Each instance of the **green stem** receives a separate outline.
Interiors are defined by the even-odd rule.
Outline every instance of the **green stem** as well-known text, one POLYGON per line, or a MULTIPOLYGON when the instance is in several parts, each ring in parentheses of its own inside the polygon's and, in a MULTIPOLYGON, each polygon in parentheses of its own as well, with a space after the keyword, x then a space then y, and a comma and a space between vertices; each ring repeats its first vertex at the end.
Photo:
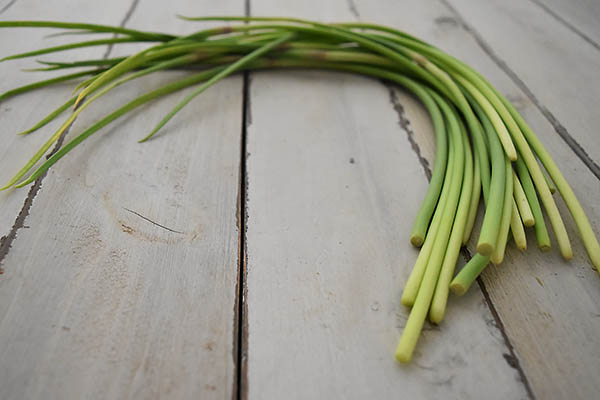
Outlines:
POLYGON ((40 81, 29 84, 13 89, 7 91, 0 95, 0 102, 11 97, 44 87, 58 83, 64 82, 76 79, 81 77, 98 73, 103 71, 101 70, 96 69, 92 70, 88 70, 61 76, 50 79, 40 81))
POLYGON ((500 264, 503 260, 512 218, 513 214, 513 196, 511 168, 510 160, 503 154, 502 155, 505 164, 504 175, 505 179, 503 204, 502 217, 496 245, 494 251, 491 255, 491 261, 496 265, 500 264))
POLYGON ((523 224, 522 219, 518 210, 517 204, 514 198, 514 187, 513 190, 513 197, 511 200, 512 208, 510 224, 511 232, 516 245, 521 250, 526 250, 527 244, 526 237, 523 224))
POLYGON ((449 284, 454 273, 460 249, 462 245, 462 241, 471 202, 471 195, 473 183, 473 159, 470 145, 464 125, 459 120, 462 136, 465 155, 465 166, 459 202, 446 252, 444 256, 443 262, 435 290, 429 313, 429 317, 432 322, 438 324, 443 320, 447 304, 449 289, 449 284))
POLYGON ((472 233, 476 218, 479 207, 480 198, 481 192, 481 181, 480 174, 479 157, 473 157, 474 166, 473 183, 471 194, 471 198, 467 220, 463 237, 462 245, 466 245, 470 239, 472 233))
POLYGON ((45 54, 75 49, 77 48, 98 46, 122 43, 138 42, 138 39, 130 38, 113 38, 109 39, 102 39, 75 43, 51 47, 23 53, 13 55, 2 58, 0 62, 17 59, 25 58, 45 54))
POLYGON ((514 198, 516 203, 518 207, 519 213, 523 222, 524 226, 529 227, 534 226, 535 222, 535 218, 534 217, 526 195, 522 185, 515 171, 512 171, 513 178, 514 198))
POLYGON ((75 147, 91 135, 108 124, 116 119, 146 103, 158 98, 198 83, 210 78, 223 69, 223 67, 217 67, 188 77, 175 82, 171 83, 153 91, 147 93, 131 101, 105 117, 91 126, 60 149, 49 158, 30 176, 24 181, 15 186, 22 187, 31 183, 75 147))
POLYGON ((414 222, 410 240, 414 246, 419 247, 423 244, 430 221, 436 207, 442 188, 448 155, 448 149, 446 127, 440 110, 433 98, 416 84, 413 91, 421 100, 428 110, 433 122, 436 139, 436 151, 435 162, 429 186, 422 204, 416 217, 414 222))
MULTIPOLYGON (((600 274, 600 244, 582 207, 569 184, 560 171, 558 167, 539 139, 533 133, 526 122, 505 98, 500 98, 507 103, 507 107, 521 128, 525 137, 548 172, 565 202, 577 226, 591 261, 600 274)), ((532 168, 533 161, 533 154, 529 158, 529 163, 525 160, 530 171, 533 170, 532 178, 537 187, 545 187, 547 190, 542 189, 542 201, 548 213, 557 237, 564 258, 569 259, 572 257, 572 252, 568 243, 568 237, 565 230, 563 235, 558 236, 557 229, 560 233, 564 227, 562 220, 558 221, 556 215, 560 216, 544 178, 542 173, 536 163, 536 168, 532 168), (540 179, 544 181, 545 186, 541 184, 540 179), (552 209, 552 214, 548 209, 552 209)))
POLYGON ((46 125, 60 115, 75 103, 76 97, 73 97, 64 103, 45 117, 40 121, 30 128, 24 131, 19 133, 19 135, 26 135, 36 131, 46 125))
POLYGON ((140 40, 171 40, 177 37, 174 36, 160 33, 147 32, 120 27, 94 24, 84 23, 58 22, 48 21, 0 21, 0 28, 21 27, 32 27, 36 28, 40 27, 45 28, 76 29, 100 33, 109 33, 124 34, 140 40))
MULTIPOLYGON (((456 215, 464 173, 465 159, 463 140, 457 118, 443 101, 439 104, 448 120, 448 124, 455 157, 452 167, 453 170, 447 202, 443 210, 443 216, 427 266, 412 309, 409 316, 396 350, 395 357, 400 362, 408 362, 411 358, 422 329, 425 319, 429 310, 442 265, 452 225, 456 215)), ((462 230, 459 237, 462 238, 462 230)))
POLYGON ((472 284, 483 271, 490 261, 490 257, 481 255, 477 252, 453 279, 450 285, 450 290, 456 295, 461 296, 465 294, 472 284))
POLYGON ((538 247, 543 251, 549 251, 551 248, 550 238, 547 230, 540 203, 539 202, 534 185, 526 165, 520 156, 515 163, 517 174, 518 174, 530 207, 535 221, 534 228, 538 247))
POLYGON ((477 246, 477 251, 483 255, 489 256, 494 252, 498 239, 498 235, 500 231, 503 209, 506 177, 505 179, 504 158, 505 152, 495 131, 487 116, 477 101, 472 96, 467 96, 471 102, 474 110, 482 122, 489 144, 492 168, 491 169, 491 176, 488 194, 484 186, 484 198, 486 205, 486 209, 477 246))
POLYGON ((192 100, 211 86, 220 80, 235 72, 254 60, 281 44, 291 39, 295 35, 292 33, 287 33, 273 41, 253 51, 227 67, 204 83, 197 89, 187 96, 169 112, 147 136, 140 140, 140 142, 144 142, 151 138, 156 133, 178 112, 192 100))
MULTIPOLYGON (((120 80, 114 82, 104 88, 78 107, 41 148, 34 155, 26 164, 22 169, 18 171, 4 187, 0 188, 0 190, 4 190, 19 181, 39 160, 48 150, 64 133, 75 120, 79 114, 85 110, 90 104, 116 87, 129 81, 159 70, 175 66, 187 64, 194 61, 196 57, 192 54, 183 56, 161 63, 149 68, 137 72, 120 80)), ((74 103, 74 98, 64 104, 35 126, 26 132, 27 133, 37 128, 43 122, 58 115, 67 107, 74 103)))
POLYGON ((506 154, 511 161, 515 161, 517 157, 516 150, 504 123, 494 108, 484 95, 473 85, 468 80, 457 74, 454 78, 467 90, 483 110, 486 114, 493 126, 495 131, 499 138, 506 154))
POLYGON ((442 191, 423 245, 420 250, 412 270, 402 292, 401 303, 408 307, 413 306, 417 297, 434 245, 444 216, 444 210, 446 209, 455 171, 453 167, 455 164, 455 146, 456 148, 455 140, 450 139, 448 145, 449 150, 448 161, 445 170, 445 178, 443 181, 442 191))

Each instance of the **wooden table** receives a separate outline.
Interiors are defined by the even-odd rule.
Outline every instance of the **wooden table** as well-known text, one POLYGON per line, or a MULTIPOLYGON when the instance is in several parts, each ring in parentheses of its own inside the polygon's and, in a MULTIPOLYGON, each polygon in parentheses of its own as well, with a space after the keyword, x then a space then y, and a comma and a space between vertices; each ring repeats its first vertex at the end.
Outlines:
MULTIPOLYGON (((523 255, 512 244, 501 267, 490 266, 465 298, 451 297, 447 317, 441 326, 426 325, 412 364, 396 364, 392 354, 409 311, 398 300, 418 252, 407 243, 413 217, 425 192, 435 144, 429 119, 420 104, 405 92, 380 81, 338 73, 309 71, 256 73, 226 79, 193 102, 154 141, 136 144, 182 95, 177 93, 113 124, 82 145, 29 188, 0 193, 0 264, 0 399, 248 398, 253 399, 434 399, 593 399, 600 393, 600 279, 589 262, 571 219, 565 220, 576 254, 571 263, 564 262, 556 251, 542 255, 534 245, 523 255)), ((431 42, 475 67, 512 100, 542 139, 579 196, 596 232, 600 234, 600 154, 598 98, 600 91, 600 4, 591 0, 440 0, 414 1, 324 0, 129 1, 62 1, 0 0, 0 20, 54 19, 102 23, 178 33, 195 31, 198 25, 176 19, 173 15, 290 15, 326 21, 371 21, 400 28, 431 42)), ((0 181, 5 182, 58 124, 25 138, 13 135, 31 125, 70 94, 72 86, 60 85, 0 103, 0 181)), ((123 88, 77 119, 69 134, 77 133, 120 103, 182 73, 164 72, 123 88)), ((4 55, 41 47, 49 30, 2 30, 0 52, 4 55)), ((32 75, 19 72, 33 60, 0 63, 0 92, 33 80, 32 75)), ((60 53, 60 59, 115 57, 137 47, 125 46, 60 53)), ((65 36, 52 38, 52 44, 73 40, 65 36)))

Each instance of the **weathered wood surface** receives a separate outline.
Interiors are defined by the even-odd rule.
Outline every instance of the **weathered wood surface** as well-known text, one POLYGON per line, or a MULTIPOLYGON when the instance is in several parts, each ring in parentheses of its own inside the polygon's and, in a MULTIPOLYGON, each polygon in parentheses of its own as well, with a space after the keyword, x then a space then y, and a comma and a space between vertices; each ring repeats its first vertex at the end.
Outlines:
POLYGON ((440 329, 429 327, 423 334, 414 364, 403 367, 396 365, 392 355, 408 313, 399 303, 402 284, 407 278, 416 255, 406 240, 427 180, 389 99, 389 90, 381 83, 367 79, 327 73, 287 73, 254 74, 251 85, 251 124, 248 129, 248 331, 248 378, 250 399, 303 398, 392 398, 401 393, 413 398, 483 398, 494 388, 491 398, 526 398, 525 391, 516 371, 506 363, 504 356, 508 351, 480 292, 476 290, 451 305, 447 323, 440 329))
MULTIPOLYGON (((362 339, 360 351, 348 345, 337 353, 320 349, 306 355, 308 346, 325 340, 310 340, 310 323, 318 325, 327 315, 325 305, 313 299, 319 296, 302 294, 330 287, 349 287, 333 283, 348 276, 365 281, 364 269, 353 270, 357 265, 392 265, 401 271, 382 281, 398 291, 411 265, 405 251, 387 260, 376 251, 364 251, 379 242, 402 243, 401 236, 406 239, 411 221, 404 213, 411 210, 410 205, 398 200, 382 214, 394 221, 396 206, 404 219, 395 220, 402 228, 392 231, 368 212, 370 206, 379 210, 386 202, 375 195, 377 183, 361 187, 357 195, 336 195, 350 170, 342 171, 342 159, 358 152, 353 145, 365 152, 370 143, 345 143, 353 126, 343 125, 344 134, 326 152, 313 144, 336 131, 337 124, 358 119, 358 110, 343 114, 336 103, 348 104, 347 96, 339 94, 330 98, 319 92, 323 83, 312 86, 308 81, 297 85, 291 80, 277 86, 261 74, 252 81, 252 124, 249 129, 249 230, 248 234, 249 364, 249 397, 283 393, 283 384, 278 388, 266 383, 267 375, 259 366, 261 361, 292 381, 300 371, 311 373, 313 385, 321 384, 329 395, 343 389, 360 397, 370 390, 387 390, 377 383, 366 389, 360 378, 331 381, 325 371, 350 371, 363 363, 356 361, 366 341, 362 339), (302 97, 291 115, 308 112, 306 103, 319 114, 294 119, 286 113, 279 125, 272 121, 265 122, 263 145, 253 143, 261 138, 257 104, 267 103, 275 116, 281 116, 295 97, 302 97), (323 239, 333 247, 335 237, 343 236, 347 246, 307 259, 305 248, 323 248, 323 239), (283 349, 302 342, 307 348, 274 359, 272 338, 277 335, 283 349), (261 298, 261 293, 274 291, 287 294, 286 304, 270 298, 274 305, 263 311, 267 301, 261 298), (315 309, 315 302, 321 306, 321 320, 313 321, 298 311, 315 309), (279 145, 286 155, 261 156, 265 151, 267 140, 270 146, 279 145), (313 127, 328 111, 336 123, 320 129, 313 127), (289 283, 299 274, 308 282, 297 286, 298 295, 290 294, 289 283), (265 181, 289 182, 283 192, 279 183, 268 192, 261 192, 265 181), (265 99, 258 82, 280 97, 272 103, 265 99), (275 252, 266 250, 266 243, 279 237, 275 252), (287 371, 282 366, 287 357, 295 359, 287 371), (269 179, 263 177, 274 164, 278 166, 269 179), (283 173, 277 159, 289 166, 289 172, 283 173), (286 313, 298 316, 298 321, 287 322, 286 313), (313 278, 305 262, 320 274, 313 278), (266 230, 267 224, 280 224, 281 228, 266 230), (306 140, 292 139, 297 130, 306 140), (286 132, 279 140, 271 131, 286 132), (327 271, 329 280, 322 284, 323 271, 327 271), (265 263, 273 263, 278 270, 267 269, 265 263), (320 101, 318 95, 307 98, 314 91, 327 100, 320 101), (318 167, 316 156, 326 153, 318 167), (275 206, 280 203, 281 215, 275 213, 275 206), (268 283, 263 276, 275 274, 268 283), (343 368, 334 362, 343 358, 343 368), (287 93, 287 85, 296 90, 287 93), (377 236, 366 228, 375 229, 377 236)), ((543 398, 566 396, 588 398, 598 391, 594 372, 600 364, 597 339, 600 328, 598 318, 598 282, 570 220, 568 229, 575 240, 576 259, 568 265, 556 254, 540 254, 534 247, 523 257, 511 245, 511 254, 502 267, 488 269, 485 282, 534 394, 543 398)), ((600 187, 597 180, 556 134, 552 126, 519 88, 482 49, 445 3, 431 1, 414 3, 354 1, 346 4, 348 12, 327 13, 344 7, 343 3, 307 6, 297 3, 273 12, 269 5, 259 8, 253 1, 252 13, 290 14, 333 20, 359 18, 399 27, 427 39, 475 66, 515 102, 547 145, 568 178, 572 180, 598 232, 600 187)), ((332 304, 329 319, 341 327, 333 334, 319 333, 328 338, 329 349, 340 343, 355 343, 354 334, 362 322, 350 318, 361 296, 370 297, 368 289, 352 291, 352 298, 332 304), (352 330, 340 321, 352 321, 352 330)), ((403 181, 397 168, 376 169, 373 159, 383 164, 382 150, 361 163, 370 182, 382 182, 392 169, 396 180, 382 185, 389 197, 397 186, 401 194, 407 197, 406 182, 416 191, 424 192, 417 179, 403 181)), ((381 132, 382 118, 375 118, 370 106, 377 101, 361 93, 361 106, 369 108, 367 127, 376 122, 381 132)), ((431 143, 431 132, 415 129, 415 137, 425 155, 429 154, 423 136, 431 143)), ((367 380, 377 382, 384 368, 368 368, 367 380)), ((441 330, 448 333, 454 323, 450 315, 441 330)), ((376 331, 374 322, 366 321, 367 331, 376 331)), ((388 337, 388 351, 395 341, 388 337)), ((384 149, 395 148, 389 141, 384 149)), ((424 349, 420 357, 429 357, 424 349)), ((490 392, 497 386, 485 387, 490 392)))
POLYGON ((598 21, 600 21, 600 8, 597 0, 572 0, 568 1, 558 0, 531 0, 546 11, 553 17, 566 25, 593 46, 600 49, 600 30, 598 27, 598 21))
MULTIPOLYGON (((490 47, 497 58, 504 64, 504 68, 520 80, 519 85, 535 97, 535 102, 553 122, 555 128, 583 154, 590 159, 590 166, 600 180, 600 142, 598 138, 598 127, 600 123, 600 115, 594 106, 600 91, 600 82, 597 77, 600 66, 600 49, 585 41, 575 32, 565 24, 551 17, 548 13, 533 2, 516 0, 479 1, 473 0, 448 0, 490 47), (495 18, 486 18, 492 14, 495 18)), ((600 14, 600 3, 596 2, 595 6, 590 7, 600 14)), ((597 22, 595 31, 600 33, 600 26, 597 22)))
MULTIPOLYGON (((413 219, 427 185, 424 171, 410 145, 411 134, 431 135, 431 128, 421 113, 418 125, 403 128, 398 121, 423 111, 413 101, 401 100, 378 80, 323 72, 253 73, 250 86, 248 139, 248 263, 248 398, 344 398, 349 399, 409 397, 420 398, 527 398, 527 393, 517 371, 506 362, 509 352, 480 291, 476 288, 467 297, 453 302, 445 324, 440 329, 429 327, 421 339, 414 364, 403 367, 395 364, 392 355, 409 310, 399 305, 400 293, 418 253, 407 243, 413 219), (408 112, 398 114, 403 106, 408 112)), ((354 17, 344 1, 267 2, 254 0, 251 9, 253 15, 289 14, 321 20, 350 20, 354 17)), ((373 15, 368 20, 381 20, 380 15, 373 15)))
MULTIPOLYGON (((569 233, 574 243, 575 259, 568 263, 562 261, 556 252, 541 255, 536 249, 531 249, 524 255, 514 250, 510 253, 505 264, 497 268, 489 268, 484 277, 486 285, 517 351, 525 372, 538 398, 593 398, 600 389, 600 384, 594 371, 600 366, 600 317, 600 294, 597 274, 591 267, 572 220, 567 217, 569 233)), ((565 145, 548 119, 541 115, 539 109, 523 91, 516 89, 515 84, 486 68, 479 69, 518 104, 521 111, 547 146, 567 178, 572 184, 591 220, 597 234, 600 230, 600 182, 582 162, 565 145)), ((561 64, 547 63, 545 67, 539 68, 537 73, 545 78, 546 86, 531 88, 543 107, 550 91, 554 93, 552 100, 560 124, 568 126, 559 116, 578 112, 585 113, 591 118, 593 106, 580 100, 591 94, 588 89, 582 89, 580 96, 569 96, 555 88, 572 81, 576 86, 580 81, 577 75, 562 76, 560 82, 552 77, 561 64)), ((484 3, 474 2, 468 7, 458 7, 458 1, 453 1, 457 10, 471 27, 472 33, 484 39, 495 53, 507 58, 509 54, 501 53, 493 43, 499 39, 483 34, 489 28, 478 22, 472 12, 484 3)), ((521 52, 520 59, 514 58, 510 65, 520 66, 524 69, 544 56, 533 50, 529 53, 521 52)), ((587 128, 585 134, 592 138, 597 137, 596 128, 588 124, 589 120, 580 114, 577 132, 587 128)), ((513 35, 519 29, 501 17, 499 12, 489 11, 497 17, 488 25, 507 23, 505 28, 508 35, 513 35)), ((561 43, 562 30, 546 30, 548 43, 561 43)), ((522 30, 520 36, 513 36, 514 43, 522 44, 535 35, 522 30)), ((586 148, 590 156, 599 155, 596 138, 586 148)), ((584 50, 590 47, 585 41, 573 39, 570 46, 584 50)), ((465 60, 474 64, 475 58, 464 55, 465 60)), ((560 202, 562 214, 567 215, 566 207, 560 202)), ((586 64, 590 70, 598 69, 593 64, 586 64)), ((586 138, 581 135, 576 138, 582 141, 586 138)), ((530 235, 530 244, 535 240, 530 235)), ((569 130, 574 137, 576 132, 569 130)))
MULTIPOLYGON (((439 327, 426 327, 412 365, 398 366, 391 357, 408 312, 399 303, 400 293, 417 253, 407 242, 412 221, 427 184, 423 164, 433 166, 434 140, 426 112, 411 96, 372 79, 314 71, 251 73, 247 115, 247 208, 247 235, 241 243, 237 226, 243 78, 231 77, 197 99, 153 141, 142 146, 136 143, 181 96, 173 95, 104 130, 52 169, 45 179, 1 266, 6 270, 0 277, 0 398, 233 398, 399 398, 595 398, 600 388, 595 372, 600 366, 600 285, 568 216, 567 228, 574 241, 575 260, 566 264, 556 252, 540 254, 530 235, 530 249, 522 255, 511 245, 504 265, 488 268, 482 278, 487 297, 477 286, 463 299, 452 298, 446 321, 439 327), (238 245, 247 245, 245 326, 238 338, 238 245)), ((41 2, 19 0, 2 12, 7 2, 0 2, 0 19, 66 19, 118 24, 144 29, 189 32, 198 25, 175 20, 173 14, 243 14, 247 6, 253 15, 290 15, 330 21, 361 20, 391 25, 418 35, 476 67, 515 103, 549 149, 584 204, 596 232, 600 232, 600 182, 556 132, 563 125, 597 163, 599 154, 595 131, 594 80, 582 87, 583 78, 598 69, 590 62, 574 67, 579 76, 565 74, 567 64, 553 63, 558 54, 581 54, 593 61, 598 53, 586 38, 568 31, 536 4, 434 0, 422 1, 208 1, 61 3, 49 8, 41 2), (502 25, 508 32, 504 38, 495 33, 502 25), (581 91, 567 96, 570 83, 581 91), (523 9, 531 20, 516 18, 523 9)), ((66 85, 0 103, 0 119, 6 139, 0 147, 0 179, 5 180, 57 124, 25 139, 12 135, 32 124, 71 90, 66 85)), ((118 90, 112 101, 103 101, 79 119, 70 131, 75 134, 119 103, 181 74, 163 73, 118 90)), ((597 24, 587 23, 597 8, 585 0, 568 5, 548 0, 544 3, 591 38, 598 38, 597 24)), ((0 194, 0 235, 7 235, 29 192, 23 190, 0 194)), ((25 83, 33 78, 16 70, 32 64, 28 61, 0 64, 0 91, 25 83)), ((28 47, 1 32, 1 54, 43 46, 41 31, 19 30, 28 47)), ((65 58, 102 57, 105 47, 63 54, 65 58)), ((113 48, 113 56, 138 47, 113 48)))
MULTIPOLYGON (((483 276, 486 287, 504 325, 505 331, 517 354, 518 359, 535 395, 540 398, 594 398, 600 387, 595 372, 600 365, 600 318, 600 293, 597 273, 593 270, 571 219, 567 216, 566 221, 568 230, 573 242, 575 257, 570 263, 564 262, 556 252, 542 254, 536 249, 534 235, 529 236, 529 250, 522 256, 512 245, 506 261, 500 266, 488 268, 483 276)), ((465 21, 443 2, 434 1, 418 2, 403 6, 393 1, 375 4, 367 1, 357 2, 356 7, 364 20, 374 20, 402 28, 432 42, 448 52, 457 56, 476 68, 491 80, 493 84, 516 104, 534 130, 542 139, 567 178, 572 184, 592 222, 595 232, 600 232, 600 185, 598 180, 556 133, 552 125, 519 87, 482 48, 474 36, 478 31, 464 29, 465 21), (410 13, 401 11, 410 8, 410 13)), ((536 61, 523 54, 520 63, 525 64, 536 61)), ((559 201, 561 212, 566 216, 566 207, 559 201)), ((550 67, 537 71, 543 75, 550 67)))
MULTIPOLYGON (((61 122, 55 121, 48 125, 45 131, 36 133, 24 138, 15 134, 27 129, 44 117, 49 111, 63 103, 72 91, 72 85, 57 85, 33 94, 19 96, 0 103, 0 125, 2 132, 2 143, 0 147, 0 182, 5 183, 47 139, 50 131, 59 127, 61 122)), ((97 23, 102 23, 119 25, 127 14, 130 4, 122 1, 110 1, 105 4, 98 2, 82 2, 75 0, 63 1, 49 8, 39 1, 22 0, 14 3, 8 1, 0 2, 0 19, 5 20, 38 19, 71 20, 91 20, 97 23)), ((49 46, 63 44, 73 40, 73 36, 56 37, 50 40, 43 37, 57 31, 48 29, 23 29, 19 30, 1 30, 0 35, 0 48, 4 56, 49 46)), ((0 63, 0 92, 51 76, 60 74, 23 73, 20 68, 34 68, 38 66, 33 58, 0 63)), ((0 192, 0 236, 7 235, 24 203, 28 189, 18 191, 0 192)), ((107 51, 106 46, 80 49, 76 52, 64 52, 59 55, 61 60, 75 60, 79 58, 101 58, 107 51)), ((37 57, 43 60, 51 59, 51 55, 37 57)))
MULTIPOLYGON (((160 101, 102 131, 59 164, 45 177, 24 225, 3 262, 5 271, 0 280, 0 399, 10 399, 232 398, 235 388, 235 354, 234 340, 238 254, 237 205, 238 197, 242 80, 238 77, 223 82, 196 101, 156 139, 143 145, 136 144, 181 97, 181 93, 160 101)), ((79 13, 69 11, 69 3, 46 15, 47 4, 18 2, 2 18, 61 18, 61 10, 69 19, 119 24, 129 10, 131 26, 143 29, 182 31, 191 27, 174 18, 174 12, 241 14, 244 9, 243 1, 205 2, 182 1, 134 3, 138 6, 130 10, 131 2, 101 1, 96 8, 72 8, 79 13)), ((77 120, 70 133, 78 133, 98 117, 135 96, 181 75, 167 72, 119 89, 110 101, 101 101, 77 120)), ((3 112, 3 120, 28 125, 28 113, 48 108, 33 95, 23 96, 19 104, 7 103, 14 111, 3 112)), ((21 160, 25 147, 2 147, 2 151, 19 153, 18 159, 2 159, 3 167, 21 160)), ((65 96, 69 90, 43 92, 46 99, 58 94, 65 96)), ((41 45, 38 35, 30 34, 32 48, 41 45)), ((2 70, 13 71, 16 66, 6 64, 2 70)), ((12 194, 24 197, 26 190, 12 194)), ((49 135, 48 128, 37 135, 49 135)), ((11 225, 3 222, 5 232, 11 225)))

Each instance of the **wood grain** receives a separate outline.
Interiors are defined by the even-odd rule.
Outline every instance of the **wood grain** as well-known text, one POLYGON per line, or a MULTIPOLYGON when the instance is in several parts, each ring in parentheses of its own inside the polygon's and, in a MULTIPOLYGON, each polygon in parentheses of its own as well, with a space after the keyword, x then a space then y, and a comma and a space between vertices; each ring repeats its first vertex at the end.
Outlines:
MULTIPOLYGON (((598 339, 600 331, 600 296, 598 274, 591 266, 574 225, 562 201, 558 200, 559 208, 564 216, 569 234, 572 239, 575 258, 569 263, 562 260, 555 249, 550 253, 540 253, 535 247, 535 236, 528 233, 529 249, 521 255, 514 245, 510 245, 506 260, 501 266, 488 268, 483 276, 485 284, 534 393, 537 398, 594 398, 599 388, 595 373, 600 365, 600 353, 598 339)), ((472 33, 465 29, 458 15, 441 1, 411 2, 410 13, 400 11, 409 7, 394 1, 374 3, 366 1, 355 1, 361 17, 401 28, 431 42, 475 67, 515 104, 546 146, 573 187, 589 217, 596 233, 600 233, 600 184, 590 171, 555 132, 553 127, 526 95, 483 50, 472 33)), ((524 54, 519 63, 526 64, 534 61, 524 54)), ((420 135, 416 132, 415 137, 421 143, 420 135)), ((542 74, 551 67, 538 71, 542 74)))
MULTIPOLYGON (((5 273, 0 280, 0 399, 27 399, 232 398, 235 388, 235 353, 234 338, 238 252, 237 209, 242 79, 234 78, 221 83, 189 106, 152 141, 141 146, 135 140, 146 134, 181 97, 180 93, 155 103, 99 132, 59 163, 46 175, 26 222, 30 229, 21 229, 4 262, 5 273)), ((173 18, 173 9, 205 13, 242 14, 244 2, 197 3, 183 0, 166 3, 141 1, 130 20, 131 27, 178 31, 184 23, 173 18)), ((137 95, 179 77, 184 73, 163 73, 118 89, 109 100, 100 102, 77 120, 70 134, 77 133, 104 114, 137 95)), ((115 12, 114 24, 125 14, 115 12)))
MULTIPOLYGON (((425 168, 433 166, 434 142, 430 122, 422 107, 410 95, 374 80, 341 74, 312 71, 252 73, 247 123, 247 261, 248 361, 242 373, 250 391, 238 393, 251 399, 300 398, 529 398, 527 382, 536 398, 594 399, 600 388, 595 372, 600 366, 600 284, 569 217, 565 218, 576 257, 568 264, 555 252, 542 254, 534 248, 534 235, 529 235, 530 249, 523 255, 512 244, 503 265, 486 269, 482 281, 490 301, 475 287, 463 298, 451 298, 446 321, 439 327, 427 325, 412 364, 399 367, 391 356, 408 314, 398 300, 417 253, 407 242, 413 218, 426 189, 425 168)), ((195 100, 149 144, 135 144, 182 96, 177 94, 147 107, 100 132, 50 171, 33 201, 29 214, 2 264, 6 272, 0 276, 0 399, 152 398, 231 398, 236 396, 238 247, 237 212, 243 78, 234 76, 195 100)), ((597 50, 534 3, 428 0, 423 2, 348 0, 295 2, 251 0, 248 4, 253 15, 291 15, 327 21, 360 20, 391 25, 424 38, 477 68, 511 99, 544 142, 578 194, 596 232, 600 232, 600 183, 555 131, 557 120, 597 162, 600 153, 595 136, 595 72, 597 50), (556 58, 583 60, 582 65, 568 65, 556 58), (551 122, 540 104, 557 119, 551 122), (503 61, 515 73, 508 76, 503 61)), ((244 14, 244 1, 101 2, 96 4, 67 1, 48 7, 39 1, 19 0, 0 15, 0 19, 68 19, 117 24, 127 19, 127 27, 190 33, 201 25, 176 20, 173 15, 244 14)), ((65 85, 0 103, 0 120, 6 136, 0 148, 0 179, 5 180, 58 124, 25 139, 12 135, 36 121, 71 90, 65 85)), ((117 90, 111 101, 100 102, 77 120, 71 136, 120 103, 184 73, 162 73, 117 90)), ((0 35, 0 53, 5 54, 41 47, 43 31, 7 30, 0 35)), ((0 193, 0 236, 9 232, 28 190, 0 193)), ((25 83, 33 77, 17 71, 32 62, 0 63, 0 91, 25 83)), ((593 38, 597 27, 588 23, 596 8, 581 15, 583 6, 550 6, 593 38)), ((60 54, 65 59, 103 56, 105 47, 60 54)), ((115 47, 111 54, 122 55, 140 46, 115 47)), ((51 43, 71 40, 60 36, 51 43)))
POLYGON ((548 15, 546 11, 531 2, 514 0, 485 2, 465 0, 450 0, 450 2, 489 46, 506 67, 516 74, 522 85, 535 97, 535 101, 539 108, 545 111, 547 118, 554 119, 555 130, 560 131, 568 141, 571 136, 577 144, 583 156, 591 159, 595 163, 590 166, 600 180, 600 143, 598 139, 597 127, 600 123, 600 117, 593 106, 600 91, 600 83, 597 78, 597 72, 600 67, 600 51, 563 24, 548 15), (493 19, 485 18, 489 15, 494 15, 493 19))
MULTIPOLYGON (((303 398, 439 398, 527 398, 527 394, 518 374, 506 361, 509 352, 480 291, 475 289, 466 298, 453 299, 446 322, 439 328, 428 325, 419 344, 413 365, 401 366, 394 361, 393 352, 409 311, 400 305, 400 292, 418 253, 407 242, 413 219, 427 185, 425 172, 413 150, 394 106, 403 107, 413 133, 434 136, 421 107, 406 95, 396 94, 397 100, 392 103, 390 89, 379 81, 336 73, 287 71, 253 74, 250 87, 251 122, 248 128, 248 289, 249 327, 248 382, 250 399, 303 398)), ((252 2, 253 15, 292 15, 327 20, 345 20, 354 18, 346 2, 252 2)), ((425 154, 430 156, 432 148, 430 144, 425 154)))
POLYGON ((554 18, 566 25, 594 47, 600 49, 600 30, 597 22, 600 20, 600 4, 594 0, 572 0, 567 2, 559 0, 531 0, 543 9, 554 18))
MULTIPOLYGON (((60 125, 61 121, 53 121, 42 131, 34 133, 26 137, 16 135, 32 126, 65 101, 72 91, 72 86, 65 84, 59 84, 34 93, 25 94, 0 102, 0 125, 2 129, 2 143, 0 147, 0 187, 4 185, 25 163, 60 125)), ((127 2, 112 0, 101 2, 82 2, 74 0, 63 1, 51 7, 45 7, 41 1, 20 0, 0 15, 1 20, 25 20, 34 18, 54 20, 88 21, 99 23, 119 25, 131 5, 127 2)), ((27 73, 20 70, 24 68, 38 68, 35 59, 71 61, 86 58, 101 58, 106 51, 106 45, 101 47, 83 48, 75 52, 70 51, 20 60, 7 61, 0 64, 0 93, 39 80, 47 79, 65 73, 27 73)), ((61 44, 73 42, 74 36, 45 37, 57 31, 48 29, 1 29, 0 34, 0 50, 4 56, 61 44)), ((0 192, 0 236, 7 235, 23 205, 29 189, 16 191, 12 190, 0 192)))

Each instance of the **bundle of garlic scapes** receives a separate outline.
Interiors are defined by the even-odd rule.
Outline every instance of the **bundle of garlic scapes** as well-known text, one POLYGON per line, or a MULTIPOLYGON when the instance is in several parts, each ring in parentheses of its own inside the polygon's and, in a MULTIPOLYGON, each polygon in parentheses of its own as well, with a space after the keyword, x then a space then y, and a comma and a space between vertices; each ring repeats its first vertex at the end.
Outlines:
POLYGON ((5 57, 0 61, 41 55, 83 47, 136 42, 149 43, 146 49, 127 57, 69 62, 41 61, 44 67, 37 69, 50 71, 86 67, 92 68, 24 86, 0 95, 0 101, 9 97, 57 83, 85 78, 75 89, 78 93, 22 135, 36 131, 72 107, 64 123, 2 189, 27 186, 85 139, 119 117, 154 99, 188 87, 195 87, 142 141, 148 140, 191 100, 216 82, 235 72, 277 68, 318 68, 366 75, 398 84, 415 95, 427 109, 433 121, 437 146, 435 163, 429 188, 415 221, 410 242, 421 250, 403 292, 402 303, 412 308, 396 351, 396 359, 402 363, 410 360, 426 318, 435 323, 442 321, 450 291, 461 296, 490 262, 497 264, 502 262, 510 235, 521 250, 527 248, 524 227, 534 227, 538 248, 549 251, 551 244, 544 218, 544 210, 552 227, 562 256, 570 260, 572 251, 566 229, 551 192, 557 189, 563 198, 576 224, 593 265, 600 269, 600 245, 576 196, 554 161, 513 105, 481 75, 459 60, 408 34, 388 27, 362 23, 326 24, 291 18, 206 17, 194 18, 181 17, 191 21, 241 21, 247 23, 201 30, 185 37, 93 24, 40 21, 0 21, 0 28, 21 27, 58 28, 81 34, 111 34, 110 38, 78 42, 5 57), (156 71, 190 68, 189 76, 156 89, 132 100, 89 127, 57 150, 30 174, 38 162, 65 133, 75 118, 95 101, 120 85, 156 71), (475 255, 454 277, 459 250, 470 240, 482 194, 485 209, 475 255))

